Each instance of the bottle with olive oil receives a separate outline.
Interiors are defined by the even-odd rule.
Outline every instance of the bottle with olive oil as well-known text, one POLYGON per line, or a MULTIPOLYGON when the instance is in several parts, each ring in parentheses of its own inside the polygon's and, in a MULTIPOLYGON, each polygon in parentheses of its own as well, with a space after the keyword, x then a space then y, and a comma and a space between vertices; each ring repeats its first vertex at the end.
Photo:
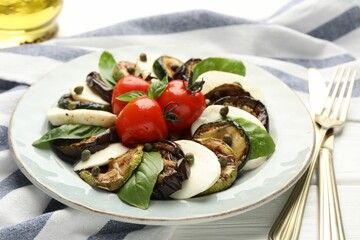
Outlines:
POLYGON ((61 0, 0 0, 0 48, 16 46, 22 44, 40 42, 48 39, 52 37, 56 34, 58 27, 55 20, 62 7, 63 1, 61 0))

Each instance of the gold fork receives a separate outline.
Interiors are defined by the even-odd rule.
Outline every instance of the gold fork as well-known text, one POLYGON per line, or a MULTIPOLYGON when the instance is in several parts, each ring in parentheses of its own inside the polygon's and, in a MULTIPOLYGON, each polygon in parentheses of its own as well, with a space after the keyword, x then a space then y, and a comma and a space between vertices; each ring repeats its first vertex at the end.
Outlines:
MULTIPOLYGON (((339 200, 336 183, 335 173, 333 167, 332 153, 333 145, 333 136, 331 136, 334 130, 328 131, 328 139, 323 144, 323 148, 320 154, 327 155, 320 158, 321 160, 318 167, 319 171, 318 183, 319 187, 319 205, 320 209, 319 216, 320 225, 319 238, 320 240, 327 239, 325 240, 338 239, 343 240, 345 237, 341 215, 339 200)), ((351 88, 356 76, 356 70, 347 69, 347 71, 343 68, 338 67, 333 75, 332 82, 337 78, 341 78, 345 73, 346 75, 345 80, 352 79, 349 87, 351 88)), ((338 97, 343 100, 346 88, 343 87, 340 92, 338 97)), ((345 105, 349 105, 352 96, 348 95, 345 101, 345 105)), ((347 113, 345 110, 339 118, 345 121, 347 113)), ((327 93, 331 92, 332 89, 328 86, 327 93)))
POLYGON ((320 114, 315 115, 315 122, 319 124, 318 139, 311 158, 309 168, 302 178, 298 181, 284 207, 272 227, 269 233, 269 239, 277 239, 281 240, 298 239, 299 235, 304 211, 312 176, 316 165, 320 149, 327 131, 336 127, 340 127, 344 125, 349 106, 355 79, 355 72, 348 86, 348 78, 340 77, 335 82, 335 77, 329 84, 328 88, 333 90, 329 91, 323 109, 320 114), (342 82, 342 85, 339 97, 337 97, 342 82), (345 103, 342 104, 344 97, 346 91, 345 103))

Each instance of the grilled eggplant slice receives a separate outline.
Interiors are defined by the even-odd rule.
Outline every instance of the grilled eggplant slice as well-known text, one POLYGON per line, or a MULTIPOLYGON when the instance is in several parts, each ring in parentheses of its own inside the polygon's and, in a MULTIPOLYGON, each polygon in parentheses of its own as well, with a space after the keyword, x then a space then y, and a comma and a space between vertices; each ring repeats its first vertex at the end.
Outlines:
POLYGON ((189 163, 179 145, 174 142, 170 141, 160 141, 151 143, 152 147, 152 151, 158 152, 162 155, 164 163, 164 169, 159 175, 151 196, 152 199, 167 199, 170 195, 178 190, 182 188, 182 182, 188 178, 190 174, 190 168, 189 163))
POLYGON ((179 67, 184 63, 178 59, 173 57, 167 56, 161 56, 155 60, 153 64, 153 71, 157 77, 160 80, 167 76, 169 79, 170 80, 174 79, 174 74, 179 67))
POLYGON ((269 118, 266 107, 265 106, 262 102, 249 96, 228 96, 221 98, 216 101, 212 104, 217 105, 231 106, 239 108, 248 112, 254 116, 257 117, 267 130, 269 129, 269 118))
POLYGON ((238 169, 238 165, 235 160, 234 153, 233 149, 226 143, 222 139, 211 138, 198 138, 197 141, 215 153, 221 163, 221 171, 220 176, 216 183, 208 189, 200 194, 200 196, 222 191, 230 187, 237 178, 238 169))
POLYGON ((216 87, 212 90, 209 92, 205 94, 205 98, 209 100, 209 104, 213 104, 216 101, 224 97, 229 96, 251 96, 249 92, 244 89, 243 88, 240 83, 226 83, 216 87))
POLYGON ((61 108, 70 110, 79 109, 83 109, 100 110, 110 112, 112 112, 111 107, 110 105, 105 105, 100 103, 88 102, 83 102, 74 100, 71 96, 71 94, 64 94, 58 101, 58 107, 61 108))
MULTIPOLYGON (((178 68, 174 74, 173 78, 176 79, 188 81, 192 78, 192 74, 193 70, 197 63, 201 61, 201 59, 199 58, 191 58, 178 68)), ((196 80, 195 78, 194 81, 196 80)))
POLYGON ((101 167, 99 172, 95 174, 92 169, 81 170, 79 174, 82 179, 90 185, 96 187, 106 190, 110 191, 114 191, 118 189, 126 182, 133 172, 141 162, 143 154, 143 145, 137 145, 136 147, 132 148, 126 153, 118 157, 111 159, 109 163, 105 167, 101 167))
POLYGON ((243 167, 248 159, 249 154, 250 150, 250 142, 248 137, 242 127, 233 121, 227 120, 222 120, 220 121, 212 122, 201 125, 195 132, 193 136, 194 140, 198 141, 203 138, 215 138, 223 140, 231 147, 234 153, 234 158, 239 171, 243 167))
POLYGON ((53 142, 53 149, 56 154, 63 160, 72 164, 76 161, 81 158, 81 155, 84 150, 89 150, 92 154, 107 147, 111 143, 118 142, 119 138, 115 127, 111 127, 99 135, 78 141, 79 140, 74 140, 58 139, 53 142))
POLYGON ((113 89, 106 84, 102 79, 99 73, 95 72, 92 72, 88 74, 86 78, 86 82, 89 87, 97 93, 98 93, 101 98, 105 101, 109 103, 111 103, 111 101, 113 89))

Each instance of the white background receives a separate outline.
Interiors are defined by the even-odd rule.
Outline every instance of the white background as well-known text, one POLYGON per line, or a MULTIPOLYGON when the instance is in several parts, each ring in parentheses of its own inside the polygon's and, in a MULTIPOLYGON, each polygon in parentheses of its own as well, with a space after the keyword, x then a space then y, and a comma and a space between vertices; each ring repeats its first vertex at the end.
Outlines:
POLYGON ((269 1, 265 0, 183 0, 179 1, 159 0, 130 0, 126 1, 122 0, 64 0, 63 8, 58 18, 59 28, 58 37, 64 37, 78 34, 129 20, 143 17, 189 10, 200 9, 208 10, 239 17, 254 20, 260 20, 269 17, 284 5, 291 1, 287 0, 273 0, 269 1))

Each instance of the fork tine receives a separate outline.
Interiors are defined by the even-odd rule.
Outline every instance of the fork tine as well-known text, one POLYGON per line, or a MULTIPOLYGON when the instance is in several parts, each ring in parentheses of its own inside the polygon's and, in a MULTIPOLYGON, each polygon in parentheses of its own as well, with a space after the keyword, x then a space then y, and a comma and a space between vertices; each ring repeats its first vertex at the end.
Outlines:
POLYGON ((323 106, 323 110, 321 114, 321 115, 329 117, 329 116, 333 109, 336 97, 340 84, 344 71, 344 69, 339 66, 337 66, 335 71, 327 87, 327 92, 326 96, 327 96, 323 106), (333 86, 334 84, 335 82, 335 86, 333 86))
MULTIPOLYGON (((344 78, 340 78, 343 79, 342 84, 342 86, 340 92, 338 96, 338 99, 336 107, 333 112, 332 116, 337 117, 338 117, 338 115, 342 106, 342 102, 345 94, 345 92, 347 88, 347 84, 349 80, 351 72, 351 69, 349 68, 346 73, 344 78)), ((345 69, 344 70, 345 72, 345 69)))
MULTIPOLYGON (((347 120, 346 119, 346 118, 350 104, 352 93, 354 86, 357 71, 353 70, 353 72, 350 83, 348 89, 344 105, 345 105, 342 112, 340 116, 340 120, 343 121, 347 120)), ((350 73, 350 70, 349 71, 350 73)))

